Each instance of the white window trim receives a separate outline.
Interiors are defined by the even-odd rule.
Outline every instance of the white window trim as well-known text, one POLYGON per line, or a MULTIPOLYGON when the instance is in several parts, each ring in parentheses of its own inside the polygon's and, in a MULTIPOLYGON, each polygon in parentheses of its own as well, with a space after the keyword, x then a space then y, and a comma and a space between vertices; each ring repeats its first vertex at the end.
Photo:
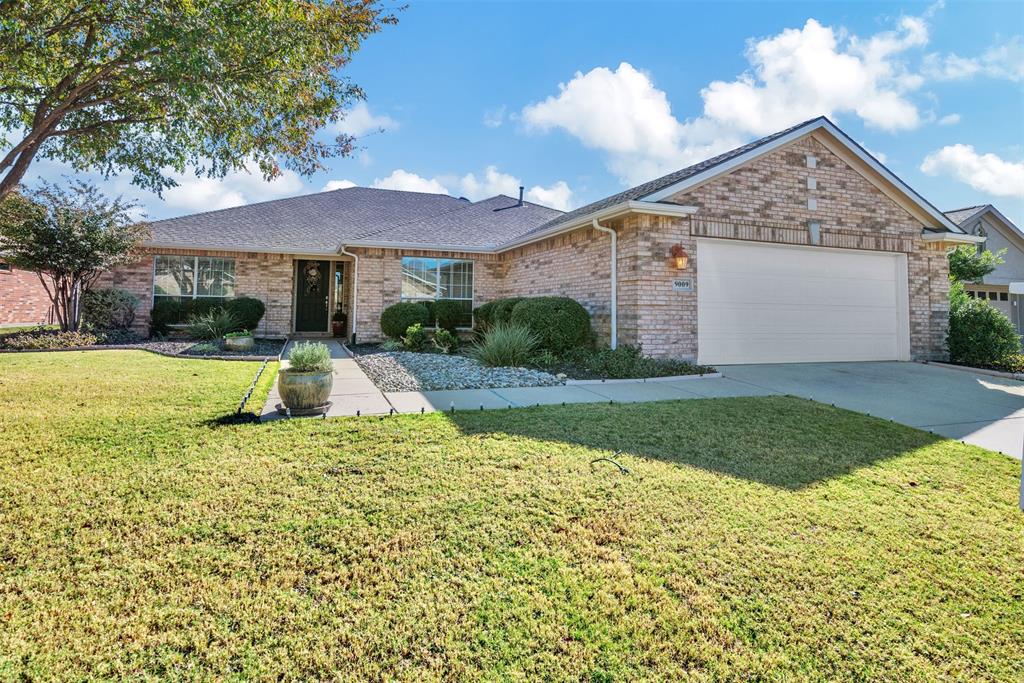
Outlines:
MULTIPOLYGON (((199 271, 198 266, 198 262, 199 258, 228 260, 232 262, 234 275, 234 267, 236 264, 236 259, 232 257, 221 257, 199 256, 193 256, 193 291, 191 295, 158 295, 167 298, 175 298, 179 299, 188 298, 195 300, 200 298, 207 299, 225 299, 234 297, 234 293, 230 296, 218 295, 202 295, 198 294, 198 283, 196 280, 199 271)), ((156 293, 156 267, 157 259, 163 257, 173 257, 188 258, 188 255, 166 254, 154 254, 151 278, 151 307, 155 305, 156 293)))
POLYGON ((435 292, 434 298, 422 297, 406 297, 400 293, 399 300, 403 302, 416 302, 449 300, 454 301, 470 301, 470 318, 471 322, 469 326, 461 326, 456 329, 467 330, 472 329, 472 312, 475 301, 475 278, 476 272, 475 261, 471 259, 464 259, 433 257, 401 256, 400 269, 403 269, 402 276, 404 281, 404 260, 409 259, 433 259, 437 262, 434 270, 435 274, 434 288, 435 292), (441 297, 440 271, 442 262, 461 263, 468 263, 472 265, 472 276, 470 284, 470 297, 441 297))

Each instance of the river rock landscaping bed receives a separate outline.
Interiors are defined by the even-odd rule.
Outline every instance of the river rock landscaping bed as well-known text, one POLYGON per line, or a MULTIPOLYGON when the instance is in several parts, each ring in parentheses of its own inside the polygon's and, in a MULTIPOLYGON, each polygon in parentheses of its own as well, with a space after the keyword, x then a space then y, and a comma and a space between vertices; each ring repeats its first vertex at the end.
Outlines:
POLYGON ((128 349, 145 350, 164 355, 179 357, 218 358, 234 359, 275 358, 280 354, 285 342, 281 340, 257 339, 253 349, 246 351, 237 351, 225 349, 223 341, 171 340, 148 340, 128 331, 102 332, 63 332, 38 328, 28 331, 19 331, 15 333, 0 334, 0 352, 26 352, 128 349))
POLYGON ((360 367, 382 391, 416 391, 551 386, 563 384, 564 380, 545 372, 524 368, 501 367, 491 368, 465 356, 403 352, 390 352, 364 353, 354 357, 360 367))

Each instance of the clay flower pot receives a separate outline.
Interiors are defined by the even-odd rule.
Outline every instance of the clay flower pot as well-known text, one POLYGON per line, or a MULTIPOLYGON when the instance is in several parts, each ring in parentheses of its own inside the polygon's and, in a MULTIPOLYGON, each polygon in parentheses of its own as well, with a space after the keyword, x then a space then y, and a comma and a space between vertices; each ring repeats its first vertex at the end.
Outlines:
POLYGON ((292 410, 309 410, 322 407, 327 403, 333 384, 333 372, 297 372, 287 368, 280 370, 278 377, 278 389, 283 405, 292 410))

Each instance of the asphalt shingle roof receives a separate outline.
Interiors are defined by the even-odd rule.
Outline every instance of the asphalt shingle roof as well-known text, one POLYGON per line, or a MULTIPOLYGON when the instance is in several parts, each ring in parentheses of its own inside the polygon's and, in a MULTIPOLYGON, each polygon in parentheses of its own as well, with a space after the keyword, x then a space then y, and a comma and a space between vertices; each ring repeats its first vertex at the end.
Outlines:
POLYGON ((790 133, 795 130, 824 117, 818 117, 793 126, 679 170, 576 209, 546 223, 523 235, 545 232, 563 224, 569 223, 580 217, 627 201, 638 200, 697 174, 707 170, 790 133))
POLYGON ((353 187, 344 189, 247 205, 153 222, 151 243, 168 247, 287 251, 298 253, 334 253, 345 242, 363 234, 471 206, 468 201, 445 195, 353 187))
POLYGON ((964 221, 965 221, 974 215, 980 210, 987 207, 989 205, 976 205, 978 206, 966 207, 949 211, 943 212, 945 216, 958 225, 962 226, 964 221))
POLYGON ((448 245, 481 248, 494 248, 531 231, 537 226, 563 215, 561 211, 524 201, 520 207, 517 199, 503 195, 497 196, 467 205, 459 209, 360 235, 354 242, 378 242, 431 245, 448 245))

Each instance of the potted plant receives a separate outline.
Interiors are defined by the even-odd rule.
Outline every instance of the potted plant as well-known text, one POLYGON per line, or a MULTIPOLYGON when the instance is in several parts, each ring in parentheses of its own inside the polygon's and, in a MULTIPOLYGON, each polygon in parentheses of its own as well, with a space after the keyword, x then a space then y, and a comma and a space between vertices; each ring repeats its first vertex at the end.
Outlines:
POLYGON ((280 370, 278 378, 278 387, 283 405, 278 408, 281 413, 290 408, 292 414, 316 414, 324 412, 329 405, 328 399, 333 385, 333 367, 328 346, 319 342, 299 342, 293 346, 289 354, 289 367, 280 370))
POLYGON ((224 335, 224 343, 225 349, 233 351, 251 351, 254 347, 254 338, 251 332, 247 330, 231 332, 224 335))
POLYGON ((345 332, 347 320, 347 314, 339 307, 332 316, 332 336, 339 337, 345 336, 345 332))

